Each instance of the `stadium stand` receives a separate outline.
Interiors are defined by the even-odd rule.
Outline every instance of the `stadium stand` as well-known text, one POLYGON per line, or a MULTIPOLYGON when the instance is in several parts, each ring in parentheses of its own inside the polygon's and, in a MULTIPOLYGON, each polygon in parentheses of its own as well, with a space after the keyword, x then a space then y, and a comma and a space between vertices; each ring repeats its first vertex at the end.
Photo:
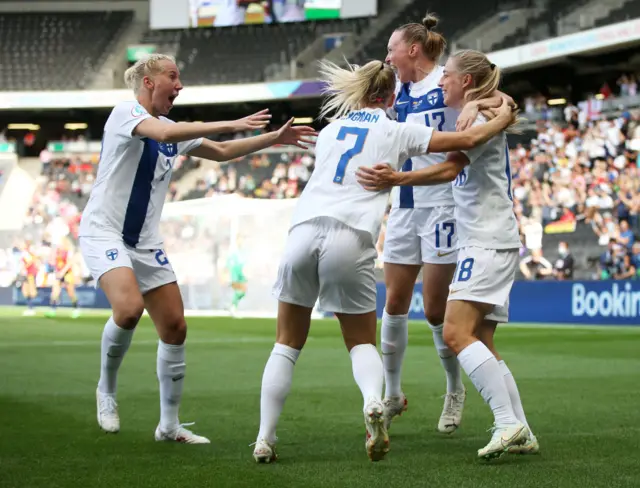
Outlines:
POLYGON ((611 1, 600 2, 596 0, 549 0, 545 9, 539 11, 539 15, 530 20, 525 27, 519 29, 511 35, 507 36, 499 43, 493 46, 493 50, 505 49, 532 42, 539 41, 553 37, 567 34, 588 28, 598 27, 635 17, 632 12, 637 10, 638 0, 628 0, 619 7, 614 7, 621 2, 611 1), (592 22, 580 23, 580 17, 589 7, 606 8, 611 4, 612 10, 601 18, 597 18, 592 22))
POLYGON ((226 83, 259 82, 265 80, 265 71, 268 66, 288 63, 301 51, 321 35, 340 32, 354 32, 358 35, 369 24, 370 18, 337 21, 281 24, 275 25, 248 25, 225 28, 154 31, 147 32, 142 41, 156 44, 168 52, 176 52, 185 84, 192 85, 222 84, 226 83))
POLYGON ((94 73, 104 60, 111 44, 115 41, 134 16, 131 12, 106 12, 66 13, 5 13, 0 15, 0 82, 3 90, 57 90, 82 88, 86 87, 94 73))
MULTIPOLYGON (((413 22, 420 22, 425 15, 427 8, 430 12, 434 12, 442 19, 436 30, 442 33, 450 44, 454 40, 457 34, 463 32, 465 28, 478 23, 492 16, 497 12, 504 8, 505 2, 493 0, 488 1, 467 3, 464 9, 460 9, 458 4, 444 0, 435 1, 425 5, 425 1, 414 0, 403 8, 381 31, 387 34, 380 36, 361 48, 354 58, 360 64, 372 59, 378 59, 387 52, 388 33, 401 25, 413 22)), ((530 5, 530 0, 516 0, 512 2, 508 2, 509 8, 516 8, 530 5)))
POLYGON ((598 27, 618 22, 622 22, 631 19, 640 17, 640 1, 636 0, 633 0, 616 9, 612 10, 607 17, 598 20, 594 23, 598 27))

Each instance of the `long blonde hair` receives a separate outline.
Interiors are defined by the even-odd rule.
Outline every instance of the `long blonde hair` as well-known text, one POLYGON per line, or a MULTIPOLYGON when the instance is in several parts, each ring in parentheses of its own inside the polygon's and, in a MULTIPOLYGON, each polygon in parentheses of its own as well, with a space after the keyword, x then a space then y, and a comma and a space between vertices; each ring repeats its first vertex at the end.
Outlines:
POLYGON ((162 61, 169 61, 175 64, 176 62, 175 58, 168 55, 156 53, 153 53, 140 59, 132 66, 125 71, 124 80, 128 88, 132 89, 137 96, 142 85, 142 81, 145 76, 153 76, 162 72, 163 68, 161 64, 162 61))
POLYGON ((361 67, 349 64, 346 69, 339 66, 334 63, 325 60, 320 62, 320 73, 323 80, 326 84, 323 91, 326 96, 320 111, 320 118, 324 118, 333 112, 333 116, 328 120, 334 120, 342 117, 351 111, 373 104, 386 102, 395 91, 396 77, 391 67, 382 61, 372 61, 361 67))
MULTIPOLYGON (((470 75, 472 79, 472 87, 465 92, 464 99, 465 103, 475 100, 490 98, 494 92, 498 89, 501 79, 501 72, 500 68, 491 62, 484 53, 474 50, 461 50, 451 55, 451 59, 455 60, 456 67, 458 72, 463 75, 470 75)), ((515 125, 522 121, 517 116, 517 110, 514 110, 514 117, 512 122, 507 129, 508 132, 517 132, 515 125)), ((482 111, 483 115, 488 119, 493 118, 493 114, 489 111, 482 111)))
POLYGON ((446 45, 446 41, 441 34, 432 30, 437 26, 439 19, 433 14, 427 13, 421 23, 411 23, 400 26, 396 31, 403 33, 403 40, 408 44, 419 44, 424 55, 431 61, 436 63, 445 51, 446 45))

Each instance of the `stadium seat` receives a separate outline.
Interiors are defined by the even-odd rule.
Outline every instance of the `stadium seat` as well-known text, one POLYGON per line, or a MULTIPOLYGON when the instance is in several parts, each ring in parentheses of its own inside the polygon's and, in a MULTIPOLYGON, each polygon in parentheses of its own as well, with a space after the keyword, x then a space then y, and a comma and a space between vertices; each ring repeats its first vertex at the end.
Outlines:
POLYGON ((269 65, 287 64, 314 41, 318 37, 326 34, 340 32, 352 32, 359 34, 369 23, 371 19, 351 19, 335 21, 295 23, 272 25, 249 25, 224 28, 209 28, 180 30, 148 31, 141 42, 157 44, 159 51, 175 52, 185 84, 194 85, 260 82, 265 80, 265 71, 269 65))
POLYGON ((85 88, 106 58, 110 47, 118 38, 133 18, 133 12, 115 11, 116 12, 56 13, 5 13, 0 15, 0 83, 4 90, 59 90, 85 88))

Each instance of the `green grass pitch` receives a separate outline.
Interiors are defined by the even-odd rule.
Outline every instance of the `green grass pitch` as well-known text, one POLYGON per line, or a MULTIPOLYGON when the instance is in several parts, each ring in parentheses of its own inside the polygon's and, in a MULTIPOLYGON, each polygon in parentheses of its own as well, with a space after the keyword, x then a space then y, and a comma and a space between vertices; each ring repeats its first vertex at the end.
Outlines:
POLYGON ((475 452, 489 440, 490 412, 467 379, 468 399, 462 427, 450 437, 438 434, 435 428, 442 404, 444 380, 428 328, 421 322, 412 323, 403 384, 409 400, 409 410, 391 429, 391 450, 384 462, 370 463, 365 454, 361 396, 352 378, 350 361, 334 321, 314 321, 310 339, 296 367, 293 387, 278 430, 280 460, 274 465, 254 465, 250 443, 254 442, 258 426, 259 393, 262 370, 273 343, 274 320, 191 318, 187 350, 187 379, 180 420, 197 422, 193 430, 212 439, 208 447, 155 443, 152 436, 159 417, 155 371, 156 335, 148 318, 142 320, 121 371, 119 385, 121 433, 107 436, 98 429, 95 416, 95 391, 99 365, 99 345, 104 316, 88 314, 75 321, 62 314, 55 320, 20 317, 15 309, 0 309, 0 487, 7 487, 253 487, 451 487, 455 488, 512 487, 640 487, 640 328, 504 327, 498 331, 498 345, 516 377, 531 424, 541 443, 542 453, 537 456, 506 456, 492 464, 476 460, 475 452))

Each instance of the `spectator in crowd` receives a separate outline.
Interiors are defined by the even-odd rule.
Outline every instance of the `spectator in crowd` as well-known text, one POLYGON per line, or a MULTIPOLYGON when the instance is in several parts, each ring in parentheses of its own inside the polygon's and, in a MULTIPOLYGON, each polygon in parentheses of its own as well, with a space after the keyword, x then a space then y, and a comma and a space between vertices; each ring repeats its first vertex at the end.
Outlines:
POLYGON ((539 280, 551 274, 553 270, 552 264, 542 256, 542 249, 536 249, 531 251, 531 254, 520 261, 520 270, 526 280, 539 280))
POLYGON ((616 241, 630 251, 635 241, 635 237, 633 233, 630 229, 627 221, 624 220, 619 223, 619 231, 616 237, 616 241))
POLYGON ((636 268, 630 254, 625 253, 620 260, 617 261, 616 266, 615 272, 613 278, 617 280, 632 279, 636 279, 636 268))
MULTIPOLYGON (((564 241, 560 241, 558 248, 559 257, 555 262, 552 270, 550 274, 556 279, 560 281, 565 280, 571 280, 573 277, 575 261, 570 251, 569 244, 564 241)), ((542 271, 544 275, 546 269, 542 271)))

